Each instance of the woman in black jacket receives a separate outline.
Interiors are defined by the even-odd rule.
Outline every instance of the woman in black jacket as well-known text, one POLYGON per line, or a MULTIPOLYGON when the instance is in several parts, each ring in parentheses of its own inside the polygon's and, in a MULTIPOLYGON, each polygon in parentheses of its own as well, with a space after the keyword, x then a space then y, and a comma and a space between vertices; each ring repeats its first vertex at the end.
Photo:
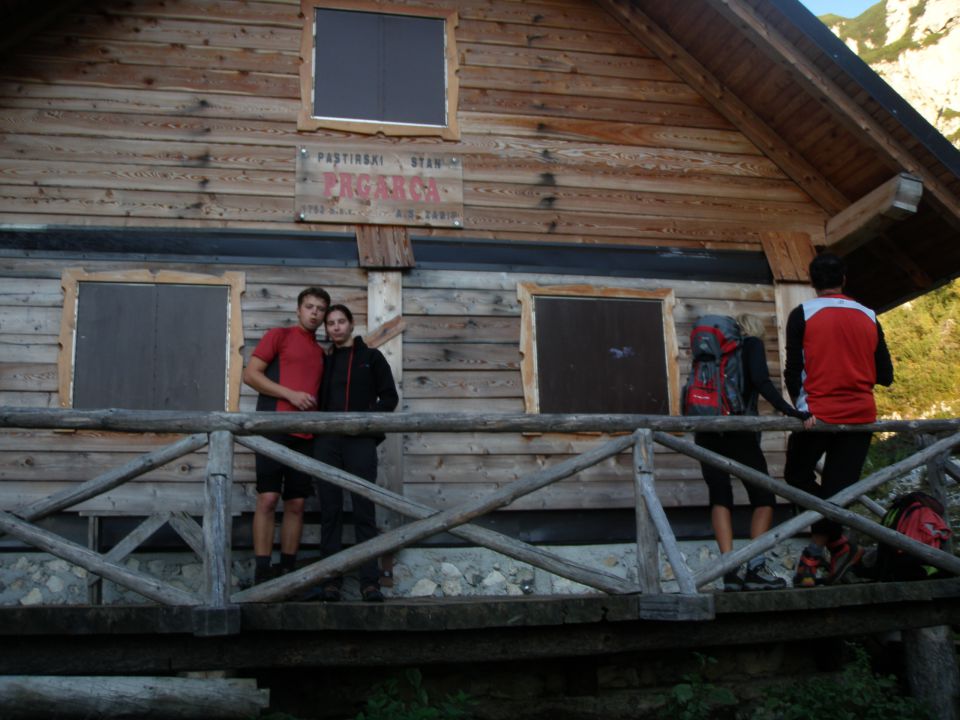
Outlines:
MULTIPOLYGON (((354 322, 351 311, 342 304, 329 306, 325 319, 326 332, 333 345, 325 365, 318 406, 321 411, 344 412, 366 411, 389 412, 395 409, 399 400, 391 369, 382 353, 365 345, 360 337, 353 337, 354 322)), ((314 452, 317 459, 375 484, 377 477, 377 445, 384 439, 383 435, 325 435, 316 436, 314 452)), ((318 481, 318 492, 321 508, 321 551, 324 558, 340 551, 343 523, 342 489, 328 482, 318 481)), ((356 540, 358 544, 377 535, 374 501, 351 493, 356 540)), ((380 602, 384 599, 380 589, 378 564, 375 558, 361 566, 359 572, 362 599, 369 602, 380 602)), ((340 600, 340 578, 325 584, 321 591, 321 599, 328 601, 340 600)))

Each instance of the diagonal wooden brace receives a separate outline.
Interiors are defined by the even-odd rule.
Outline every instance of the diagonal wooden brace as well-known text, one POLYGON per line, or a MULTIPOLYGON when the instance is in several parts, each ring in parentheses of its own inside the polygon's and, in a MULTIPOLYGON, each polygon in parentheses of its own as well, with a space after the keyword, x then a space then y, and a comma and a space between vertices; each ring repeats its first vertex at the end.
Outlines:
MULTIPOLYGON (((383 489, 330 467, 300 455, 295 467, 311 474, 318 474, 340 486, 368 497, 376 502, 404 513, 422 515, 422 519, 400 527, 280 578, 253 587, 233 595, 234 602, 262 602, 281 599, 311 587, 324 579, 334 577, 373 558, 395 551, 426 537, 445 531, 457 532, 462 535, 466 528, 460 527, 474 518, 509 504, 517 499, 620 453, 634 444, 635 437, 631 434, 610 441, 599 447, 547 469, 532 474, 464 505, 439 512, 411 502, 383 489)), ((281 455, 267 445, 269 441, 238 436, 237 442, 258 451, 270 449, 273 457, 280 459, 281 455)), ((516 557, 514 551, 519 544, 511 539, 501 552, 516 557)), ((636 588, 616 577, 620 584, 620 592, 637 592, 636 588)), ((566 576, 574 565, 562 560, 561 575, 566 576)), ((609 578, 593 572, 608 586, 609 578)), ((478 528, 470 528, 467 532, 474 534, 478 528)), ((282 462, 297 459, 285 457, 282 462)))
POLYGON ((795 534, 813 522, 824 517, 854 528, 873 538, 904 551, 948 572, 960 575, 960 558, 915 541, 902 534, 842 508, 846 505, 856 501, 859 496, 926 463, 929 459, 960 445, 960 433, 945 438, 918 453, 851 485, 826 501, 732 460, 703 449, 691 442, 657 431, 654 435, 655 441, 694 458, 723 468, 743 480, 771 491, 803 507, 812 508, 770 530, 739 549, 724 557, 723 561, 697 574, 695 579, 698 586, 702 586, 795 534))

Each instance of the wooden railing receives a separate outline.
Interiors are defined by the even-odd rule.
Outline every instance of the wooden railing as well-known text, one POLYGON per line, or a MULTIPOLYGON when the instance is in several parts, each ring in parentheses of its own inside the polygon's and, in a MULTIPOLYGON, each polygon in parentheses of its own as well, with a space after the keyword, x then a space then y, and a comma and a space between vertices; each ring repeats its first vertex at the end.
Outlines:
POLYGON ((916 453, 852 485, 826 502, 675 435, 696 430, 726 431, 737 430, 768 431, 801 430, 799 420, 770 417, 695 418, 631 415, 489 415, 341 413, 197 413, 105 410, 100 411, 0 408, 0 428, 98 430, 181 433, 188 436, 106 473, 24 507, 0 510, 0 530, 30 545, 75 564, 163 604, 194 606, 215 613, 242 603, 284 600, 376 557, 388 554, 443 531, 608 594, 662 594, 658 555, 661 546, 674 571, 681 596, 695 596, 702 587, 751 558, 799 532, 823 516, 904 551, 950 573, 960 574, 960 558, 917 542, 845 508, 860 499, 875 514, 884 510, 864 494, 921 466, 927 466, 933 493, 944 497, 942 478, 960 479, 960 465, 950 455, 960 443, 960 420, 888 421, 865 426, 819 426, 810 432, 864 430, 914 434, 926 445, 916 453), (257 436, 291 431, 348 434, 379 432, 587 432, 613 435, 587 452, 527 476, 461 506, 439 511, 257 436), (280 578, 236 592, 230 593, 231 541, 230 524, 234 442, 365 497, 408 518, 410 522, 280 578), (555 553, 475 525, 470 521, 632 448, 634 462, 638 564, 638 583, 561 557, 555 553), (806 510, 696 574, 686 565, 655 488, 654 444, 726 469, 733 475, 798 504, 806 510), (103 493, 204 446, 209 446, 202 525, 186 514, 159 509, 108 553, 100 554, 40 528, 32 523, 103 493), (193 593, 122 565, 122 560, 164 523, 169 524, 204 561, 204 586, 193 593))

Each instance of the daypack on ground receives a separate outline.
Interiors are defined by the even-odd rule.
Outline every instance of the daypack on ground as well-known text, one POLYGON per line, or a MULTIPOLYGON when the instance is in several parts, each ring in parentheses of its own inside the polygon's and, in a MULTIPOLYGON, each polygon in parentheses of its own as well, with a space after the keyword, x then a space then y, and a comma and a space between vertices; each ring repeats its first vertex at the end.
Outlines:
POLYGON ((720 315, 705 315, 696 322, 690 337, 692 364, 690 375, 682 394, 684 415, 701 416, 733 415, 742 414, 745 408, 743 396, 744 374, 740 350, 742 338, 739 326, 734 318, 720 315))
MULTIPOLYGON (((883 525, 929 546, 940 549, 952 534, 943 517, 944 508, 938 500, 926 493, 920 492, 912 492, 900 496, 893 502, 882 520, 883 525)), ((942 576, 943 572, 933 566, 923 564, 922 560, 880 542, 877 551, 877 574, 880 579, 893 580, 909 580, 926 579, 942 576)))

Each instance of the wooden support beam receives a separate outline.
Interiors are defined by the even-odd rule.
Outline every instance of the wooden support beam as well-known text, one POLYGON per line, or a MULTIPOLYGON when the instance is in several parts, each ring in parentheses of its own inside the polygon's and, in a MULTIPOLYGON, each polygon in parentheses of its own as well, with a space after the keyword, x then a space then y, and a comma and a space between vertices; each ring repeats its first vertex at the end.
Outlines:
POLYGON ((836 254, 845 255, 883 233, 892 224, 916 215, 923 190, 923 183, 917 178, 902 172, 878 187, 827 221, 825 237, 825 247, 836 254))
POLYGON ((184 511, 171 512, 168 522, 170 526, 186 543, 194 552, 198 557, 202 558, 204 554, 203 534, 202 529, 198 523, 189 515, 184 511))
MULTIPOLYGON (((367 333, 363 340, 369 348, 377 348, 388 343, 391 340, 400 336, 406 328, 406 324, 404 320, 401 316, 397 315, 388 320, 367 333)), ((368 321, 370 316, 368 310, 368 321)))
POLYGON ((948 624, 934 627, 903 629, 902 634, 906 664, 907 682, 911 695, 933 709, 939 720, 960 720, 960 678, 955 641, 952 629, 948 624))
POLYGON ((15 676, 0 676, 0 714, 7 720, 29 720, 55 717, 64 718, 130 718, 166 720, 187 719, 209 720, 256 717, 269 706, 269 690, 257 690, 256 680, 209 678, 19 675, 15 676))
POLYGON ((823 517, 854 528, 867 535, 953 574, 960 574, 960 558, 915 541, 902 534, 878 524, 843 508, 856 500, 861 495, 924 464, 930 459, 949 451, 960 445, 960 434, 952 435, 917 453, 851 485, 827 500, 823 500, 734 461, 701 448, 693 443, 662 432, 655 432, 654 437, 656 442, 696 459, 722 468, 740 479, 773 492, 805 508, 811 508, 765 533, 744 546, 726 555, 722 561, 696 574, 695 583, 700 587, 767 550, 823 517))
POLYGON ((460 506, 435 513, 380 535, 278 579, 254 586, 235 595, 234 600, 238 602, 260 602, 277 600, 307 589, 327 578, 334 577, 371 559, 400 549, 427 537, 457 528, 475 518, 505 506, 526 495, 579 472, 621 452, 632 446, 635 440, 633 434, 617 438, 578 456, 527 476, 460 506))
MULTIPOLYGON (((169 521, 170 513, 164 512, 151 515, 146 518, 132 531, 106 553, 102 556, 109 561, 118 564, 125 559, 164 525, 169 521)), ((99 576, 92 574, 87 577, 88 586, 101 581, 99 576)))
POLYGON ((907 275, 916 289, 923 291, 928 290, 934 286, 934 281, 927 272, 920 268, 914 260, 886 235, 882 235, 873 242, 866 245, 866 249, 877 259, 880 267, 895 268, 907 275))
MULTIPOLYGON (((516 559, 546 570, 552 573, 613 594, 626 594, 638 592, 639 588, 619 577, 570 561, 543 548, 537 547, 478 526, 467 524, 450 530, 451 534, 516 559)), ((384 507, 410 517, 421 519, 436 514, 436 510, 378 486, 372 485, 346 472, 319 462, 262 438, 239 437, 238 443, 294 468, 335 484, 348 491, 357 493, 384 507)))
POLYGON ((36 527, 7 512, 0 511, 0 530, 38 549, 73 563, 162 604, 196 606, 199 601, 193 594, 179 589, 146 574, 119 565, 108 560, 99 554, 75 543, 66 540, 54 534, 36 527))
POLYGON ((17 515, 25 520, 34 521, 73 506, 110 490, 133 478, 173 461, 206 445, 207 439, 205 434, 195 434, 158 450, 138 457, 123 465, 100 476, 33 503, 17 511, 17 515))
POLYGON ((225 608, 229 603, 231 571, 231 520, 230 503, 233 474, 233 435, 227 431, 217 431, 210 434, 208 461, 204 500, 203 543, 204 589, 205 605, 210 608, 225 608))
POLYGON ((643 484, 653 483, 653 446, 649 431, 642 431, 634 447, 635 514, 638 579, 644 595, 660 594, 659 550, 656 530, 649 510, 647 495, 643 490, 643 484))
POLYGON ((396 269, 411 268, 416 265, 407 227, 400 226, 376 225, 356 225, 356 234, 358 247, 359 265, 365 268, 389 268, 396 269))
POLYGON ((689 85, 697 91, 722 115, 732 123, 815 201, 831 214, 837 212, 849 205, 849 200, 772 129, 747 105, 658 25, 629 0, 599 0, 599 4, 607 9, 628 31, 653 52, 689 85))
POLYGON ((923 167, 914 155, 895 138, 845 91, 834 82, 794 43, 790 41, 759 15, 751 3, 740 0, 708 0, 713 8, 726 17, 774 62, 785 68, 811 95, 835 110, 851 131, 870 142, 882 152, 888 155, 907 172, 921 179, 926 187, 953 216, 960 216, 960 205, 956 193, 923 167))
POLYGON ((809 283, 809 266, 816 254, 812 240, 809 234, 801 232, 771 232, 761 232, 761 243, 775 281, 783 282, 809 283))
POLYGON ((635 445, 635 461, 638 465, 639 491, 643 498, 646 510, 652 521, 679 585, 682 594, 693 595, 698 593, 692 575, 683 557, 665 512, 655 491, 653 466, 654 450, 652 432, 648 430, 637 431, 637 441, 635 445))

